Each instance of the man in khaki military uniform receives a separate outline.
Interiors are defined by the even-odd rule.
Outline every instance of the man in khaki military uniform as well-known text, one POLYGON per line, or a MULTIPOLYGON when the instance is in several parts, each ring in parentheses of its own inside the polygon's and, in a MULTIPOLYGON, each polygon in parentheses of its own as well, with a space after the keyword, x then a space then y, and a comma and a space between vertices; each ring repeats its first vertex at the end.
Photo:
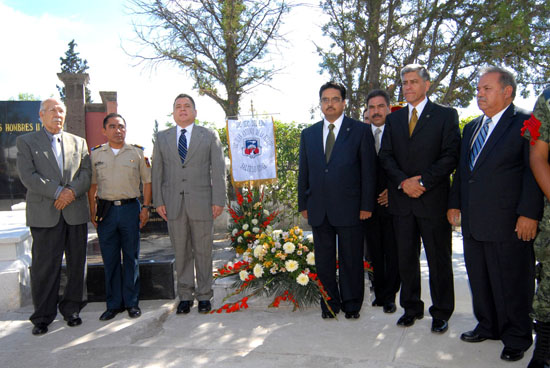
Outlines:
POLYGON ((90 206, 91 221, 97 229, 102 256, 104 262, 107 310, 98 318, 103 321, 109 320, 126 309, 130 318, 137 318, 142 314, 138 305, 140 285, 139 280, 139 269, 140 229, 148 222, 152 193, 150 166, 141 146, 125 144, 126 122, 121 115, 113 113, 106 116, 103 122, 103 134, 107 137, 108 143, 93 148, 91 153, 92 169, 92 183, 88 194, 90 206), (138 200, 140 194, 140 183, 143 184, 143 207, 138 200), (123 255, 123 264, 121 267, 121 250, 123 255))

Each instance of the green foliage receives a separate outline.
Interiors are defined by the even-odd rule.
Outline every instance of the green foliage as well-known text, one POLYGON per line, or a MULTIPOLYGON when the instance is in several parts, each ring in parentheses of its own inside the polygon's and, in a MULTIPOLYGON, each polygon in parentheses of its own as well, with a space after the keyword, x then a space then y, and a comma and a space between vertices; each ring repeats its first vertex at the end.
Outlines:
POLYGON ((467 117, 460 119, 459 123, 459 127, 462 135, 462 132, 466 124, 467 124, 475 118, 477 116, 471 116, 467 117))
MULTIPOLYGON (((74 40, 74 39, 68 43, 68 49, 65 53, 65 58, 60 57, 61 73, 67 73, 80 74, 85 73, 89 68, 88 64, 86 59, 81 59, 79 56, 79 52, 74 51, 77 45, 74 40)), ((85 103, 92 103, 91 95, 91 91, 85 86, 85 103)), ((65 87, 61 87, 56 85, 60 95, 61 100, 65 103, 65 87)))
MULTIPOLYGON (((41 100, 40 97, 33 95, 35 94, 23 92, 18 94, 16 101, 39 101, 41 100)), ((16 100, 12 97, 8 100, 12 101, 16 100)))
POLYGON ((394 101, 402 101, 399 72, 404 65, 411 63, 422 63, 430 71, 432 84, 428 93, 436 100, 444 104, 460 107, 467 106, 475 95, 476 80, 480 69, 488 65, 504 66, 516 72, 521 94, 526 97, 530 86, 536 91, 541 90, 550 79, 550 3, 546 0, 513 0, 504 2, 469 0, 448 1, 430 0, 322 0, 322 6, 330 21, 322 27, 324 35, 332 40, 328 48, 316 47, 322 57, 321 70, 328 73, 332 79, 342 82, 350 92, 346 113, 352 117, 359 118, 366 96, 370 90, 377 88, 386 89, 394 101))
POLYGON ((277 34, 284 14, 289 10, 284 0, 222 0, 218 1, 202 0, 179 1, 175 0, 132 0, 135 17, 147 17, 143 24, 134 24, 134 28, 140 44, 152 51, 151 55, 139 54, 134 56, 144 61, 155 63, 165 61, 174 63, 184 69, 195 82, 194 87, 202 95, 206 95, 214 100, 221 106, 228 117, 238 116, 240 97, 257 85, 268 81, 279 70, 271 66, 266 58, 269 45, 275 41, 283 39, 277 34))

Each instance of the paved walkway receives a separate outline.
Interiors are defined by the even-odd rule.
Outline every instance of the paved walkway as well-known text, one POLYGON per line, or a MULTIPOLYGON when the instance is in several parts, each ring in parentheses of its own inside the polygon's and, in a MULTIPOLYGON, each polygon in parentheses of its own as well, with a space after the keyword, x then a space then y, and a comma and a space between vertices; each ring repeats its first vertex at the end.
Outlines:
MULTIPOLYGON (((455 233, 453 262, 455 273, 456 311, 450 321, 450 330, 441 336, 430 333, 431 319, 428 315, 410 328, 398 328, 395 323, 403 311, 399 308, 395 314, 384 314, 380 308, 375 308, 366 300, 359 320, 351 321, 341 317, 337 320, 322 320, 316 307, 293 313, 289 306, 269 310, 253 306, 246 311, 230 314, 199 315, 195 306, 189 315, 175 315, 176 301, 141 301, 143 316, 132 321, 125 312, 109 322, 102 322, 97 319, 104 309, 104 303, 91 303, 81 313, 83 325, 72 328, 59 319, 50 325, 50 332, 40 337, 33 336, 28 318, 32 311, 32 306, 0 314, 0 368, 21 367, 63 368, 94 367, 214 367, 347 367, 378 368, 459 367, 477 368, 500 367, 526 367, 531 355, 530 349, 523 360, 513 363, 503 362, 499 357, 503 346, 500 341, 487 341, 476 344, 463 343, 459 338, 461 333, 474 327, 475 323, 471 310, 471 302, 462 255, 462 243, 459 235, 455 233)), ((423 259, 423 297, 427 308, 430 304, 426 263, 423 259)))

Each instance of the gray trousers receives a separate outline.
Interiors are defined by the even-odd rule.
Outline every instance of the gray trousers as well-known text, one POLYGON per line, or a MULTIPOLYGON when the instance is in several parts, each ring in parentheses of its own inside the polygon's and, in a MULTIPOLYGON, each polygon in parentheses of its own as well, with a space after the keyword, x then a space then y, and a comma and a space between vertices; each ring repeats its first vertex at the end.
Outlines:
POLYGON ((177 277, 177 292, 180 300, 192 300, 195 298, 200 301, 210 300, 213 296, 212 285, 212 255, 213 233, 213 220, 205 221, 199 221, 190 219, 185 209, 184 203, 182 203, 179 215, 175 220, 168 220, 168 227, 171 243, 175 251, 175 261, 177 277), (197 287, 195 289, 195 270, 197 287))

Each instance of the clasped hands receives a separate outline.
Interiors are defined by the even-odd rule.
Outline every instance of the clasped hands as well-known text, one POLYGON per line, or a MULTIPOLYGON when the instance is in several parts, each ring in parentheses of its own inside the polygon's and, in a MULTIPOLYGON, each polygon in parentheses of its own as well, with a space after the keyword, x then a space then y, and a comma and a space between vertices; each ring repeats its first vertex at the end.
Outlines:
POLYGON ((58 197, 54 203, 54 207, 58 210, 62 210, 75 200, 75 194, 73 190, 69 188, 63 188, 58 197))
POLYGON ((420 184, 421 177, 422 176, 418 175, 404 180, 401 184, 401 188, 405 194, 412 198, 419 198, 426 190, 426 188, 420 184))

